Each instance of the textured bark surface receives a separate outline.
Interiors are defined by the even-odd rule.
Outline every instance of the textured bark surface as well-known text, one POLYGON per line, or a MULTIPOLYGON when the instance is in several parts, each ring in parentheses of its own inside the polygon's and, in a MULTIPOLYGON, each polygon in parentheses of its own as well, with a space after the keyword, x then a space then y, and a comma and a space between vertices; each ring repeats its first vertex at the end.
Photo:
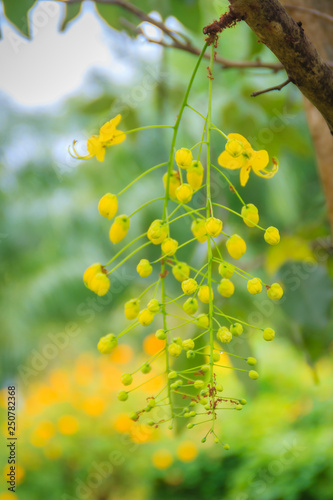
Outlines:
MULTIPOLYGON (((302 93, 320 112, 325 119, 332 134, 333 132, 333 71, 320 55, 300 25, 291 17, 278 0, 229 0, 230 10, 237 19, 242 18, 263 43, 274 53, 285 68, 290 79, 299 88, 302 93)), ((295 12, 294 16, 300 19, 304 14, 300 12, 295 12)), ((314 5, 318 9, 319 0, 314 5)))
MULTIPOLYGON (((328 212, 331 228, 333 234, 333 141, 322 116, 314 106, 306 99, 305 106, 309 127, 316 152, 318 167, 321 176, 327 204, 328 212)), ((297 21, 300 20, 303 24, 307 34, 316 47, 322 57, 328 60, 333 60, 333 24, 329 22, 307 13, 290 9, 289 12, 297 21)), ((285 0, 285 4, 315 9, 333 16, 333 0, 285 0)))

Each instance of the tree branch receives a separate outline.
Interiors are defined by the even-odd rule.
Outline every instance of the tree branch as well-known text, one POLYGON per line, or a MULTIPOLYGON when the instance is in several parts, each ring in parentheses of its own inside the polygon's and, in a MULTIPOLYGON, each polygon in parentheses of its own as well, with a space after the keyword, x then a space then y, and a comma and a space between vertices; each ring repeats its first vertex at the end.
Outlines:
POLYGON ((333 22, 333 17, 326 13, 324 13, 315 9, 300 6, 296 6, 287 4, 284 4, 284 7, 288 10, 292 10, 290 11, 297 10, 301 12, 306 13, 307 13, 325 20, 331 22, 333 22))
POLYGON ((254 92, 251 95, 251 97, 255 97, 262 94, 270 92, 276 90, 280 91, 283 88, 291 82, 292 81, 288 78, 286 81, 280 84, 263 90, 254 92))
MULTIPOLYGON (((295 84, 306 98, 319 110, 329 127, 331 134, 333 134, 333 72, 328 63, 323 60, 311 42, 305 34, 301 24, 294 21, 278 0, 229 0, 230 5, 228 13, 221 17, 218 23, 222 25, 226 16, 234 16, 235 20, 244 20, 259 38, 276 56, 284 67, 291 82, 295 84)), ((204 33, 209 35, 211 26, 216 32, 216 21, 204 29, 204 33)))

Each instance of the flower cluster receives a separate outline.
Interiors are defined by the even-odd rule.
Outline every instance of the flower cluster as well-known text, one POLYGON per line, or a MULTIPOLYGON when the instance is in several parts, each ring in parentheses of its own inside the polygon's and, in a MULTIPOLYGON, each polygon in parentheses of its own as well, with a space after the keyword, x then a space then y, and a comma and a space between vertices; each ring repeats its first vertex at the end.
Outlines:
MULTIPOLYGON (((175 125, 170 127, 173 131, 169 159, 141 174, 137 180, 155 170, 166 167, 166 171, 162 176, 161 188, 164 205, 160 218, 152 220, 146 232, 128 243, 105 265, 93 264, 84 272, 84 282, 88 288, 99 295, 106 294, 112 282, 112 273, 128 260, 133 258, 138 275, 145 280, 158 268, 158 279, 137 296, 124 304, 124 316, 132 323, 119 333, 108 333, 99 340, 98 349, 102 354, 111 354, 121 337, 137 327, 147 327, 156 321, 155 337, 164 346, 133 372, 122 374, 121 381, 124 387, 118 394, 119 401, 127 401, 133 391, 142 385, 133 388, 136 373, 149 374, 155 361, 164 359, 165 371, 153 377, 165 377, 165 384, 162 390, 148 398, 143 408, 131 413, 130 418, 135 421, 152 412, 147 424, 156 427, 167 420, 171 429, 175 418, 188 418, 188 428, 209 422, 209 428, 201 441, 205 442, 208 435, 213 435, 215 442, 220 442, 214 427, 220 410, 227 409, 241 410, 246 403, 244 398, 223 396, 223 387, 217 378, 221 370, 229 368, 246 372, 253 381, 260 377, 255 369, 256 358, 244 357, 228 352, 229 356, 243 359, 244 368, 220 365, 225 346, 243 334, 244 329, 257 328, 265 341, 273 341, 276 332, 268 326, 262 330, 241 319, 226 314, 223 309, 224 302, 237 293, 238 281, 243 280, 250 295, 260 294, 265 290, 269 299, 276 301, 282 297, 283 289, 279 283, 268 284, 239 267, 238 262, 247 251, 246 237, 227 232, 221 219, 215 214, 222 209, 231 212, 242 219, 247 230, 262 229, 265 242, 276 246, 280 240, 279 230, 274 227, 262 228, 259 224, 259 211, 253 203, 246 204, 221 168, 240 169, 240 185, 245 186, 251 170, 260 177, 270 178, 278 171, 277 162, 273 160, 273 169, 267 170, 269 159, 267 151, 255 151, 244 137, 235 133, 226 135, 211 122, 212 78, 209 79, 208 113, 205 117, 188 105, 187 101, 192 82, 192 78, 175 125), (182 115, 187 107, 204 119, 202 140, 191 148, 182 147, 176 150, 177 135, 182 115), (211 192, 211 174, 212 168, 225 178, 242 205, 239 213, 214 201, 211 192), (187 245, 198 244, 205 245, 207 258, 197 267, 177 259, 178 250, 187 245), (211 161, 211 135, 215 130, 226 139, 225 149, 218 157, 218 167, 211 161), (179 220, 185 225, 188 220, 193 237, 188 241, 177 241, 173 236, 174 223, 179 220), (149 245, 160 247, 159 257, 154 262, 145 257, 135 261, 135 256, 149 245), (202 188, 206 193, 206 201, 203 207, 193 208, 190 202, 202 188), (179 283, 179 296, 172 298, 166 289, 172 279, 179 283), (174 358, 193 360, 190 368, 175 369, 174 358), (195 334, 185 338, 183 333, 192 325, 195 334), (205 144, 207 153, 205 163, 200 156, 205 144), (185 404, 176 406, 174 398, 178 395, 185 404), (127 250, 141 240, 145 241, 127 254, 127 250), (114 261, 125 254, 121 262, 112 266, 114 261), (176 305, 182 310, 178 315, 174 314, 176 305), (162 419, 157 409, 165 411, 162 419), (176 318, 181 320, 173 327, 176 318)), ((115 245, 122 241, 130 231, 131 217, 145 206, 157 200, 151 200, 130 215, 118 214, 118 197, 133 185, 133 181, 118 194, 106 193, 99 202, 98 209, 102 217, 113 220, 109 233, 110 241, 115 245)), ((103 126, 98 137, 89 138, 87 146, 89 155, 80 158, 104 159, 105 147, 122 141, 129 132, 123 133, 115 130, 121 118, 118 116, 103 126)), ((212 50, 210 73, 213 68, 213 54, 212 50)), ((203 51, 194 72, 198 69, 203 51)), ((230 446, 223 443, 226 450, 230 446)))

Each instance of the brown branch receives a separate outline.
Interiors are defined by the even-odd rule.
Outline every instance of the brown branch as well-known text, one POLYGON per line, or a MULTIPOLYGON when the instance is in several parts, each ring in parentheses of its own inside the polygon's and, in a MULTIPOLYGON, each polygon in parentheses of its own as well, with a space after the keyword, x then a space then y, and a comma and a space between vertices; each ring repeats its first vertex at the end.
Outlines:
POLYGON ((280 84, 263 90, 254 92, 251 95, 251 97, 255 97, 262 94, 270 92, 276 90, 280 91, 283 88, 291 82, 292 81, 288 78, 286 81, 280 84))
POLYGON ((230 0, 229 12, 237 19, 242 18, 259 38, 276 56, 284 67, 291 82, 295 84, 306 98, 317 108, 325 119, 333 135, 333 72, 329 64, 324 61, 304 32, 301 23, 295 22, 278 0, 230 0))
POLYGON ((306 13, 311 14, 317 17, 321 18, 330 22, 333 22, 333 17, 326 13, 324 13, 315 9, 307 8, 308 7, 296 6, 287 4, 284 4, 284 7, 288 10, 292 10, 290 11, 297 10, 306 13))
MULTIPOLYGON (((187 52, 196 55, 200 55, 201 50, 194 46, 186 35, 172 30, 166 27, 164 23, 156 20, 137 7, 125 0, 92 0, 98 3, 120 6, 120 7, 134 15, 142 22, 147 22, 158 28, 167 36, 172 40, 172 44, 162 40, 159 41, 151 39, 141 32, 150 43, 154 43, 169 48, 173 48, 187 52), (179 37, 183 38, 184 41, 180 41, 179 37)), ((261 60, 251 61, 235 61, 227 59, 217 55, 215 61, 225 69, 234 68, 238 69, 259 68, 268 69, 275 72, 283 70, 283 65, 277 62, 275 63, 262 62, 261 60)), ((86 0, 57 0, 66 4, 82 3, 86 0)), ((203 56, 208 60, 210 56, 208 53, 203 56)))

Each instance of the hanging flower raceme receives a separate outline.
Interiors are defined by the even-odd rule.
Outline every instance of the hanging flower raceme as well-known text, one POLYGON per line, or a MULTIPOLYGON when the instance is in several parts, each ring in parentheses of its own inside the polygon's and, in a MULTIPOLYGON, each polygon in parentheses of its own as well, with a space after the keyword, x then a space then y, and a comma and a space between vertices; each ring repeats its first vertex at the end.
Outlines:
POLYGON ((119 113, 117 116, 104 124, 100 129, 99 136, 93 135, 89 138, 87 142, 87 146, 88 154, 83 156, 79 154, 76 150, 76 145, 77 141, 73 141, 73 145, 72 146, 74 154, 69 150, 72 157, 83 160, 88 160, 94 157, 100 162, 104 161, 106 149, 107 148, 113 145, 119 144, 124 141, 126 137, 126 133, 122 132, 116 128, 121 120, 121 116, 119 113))
POLYGON ((267 151, 263 150, 257 151, 253 150, 249 142, 241 135, 236 133, 228 134, 228 141, 224 150, 218 158, 218 162, 222 167, 233 170, 240 169, 240 182, 242 186, 245 186, 249 178, 251 169, 256 175, 267 179, 272 177, 278 172, 278 163, 274 160, 272 170, 267 170, 266 168, 269 162, 269 157, 267 151))
MULTIPOLYGON (((84 273, 84 284, 100 297, 108 292, 110 285, 109 276, 127 261, 136 270, 139 283, 149 282, 141 291, 136 290, 134 298, 127 298, 124 307, 124 315, 129 324, 120 332, 103 334, 96 346, 101 354, 109 354, 119 345, 123 336, 135 329, 147 331, 142 349, 150 356, 131 371, 122 374, 120 380, 125 389, 118 393, 118 400, 125 403, 145 382, 140 381, 136 386, 137 373, 158 384, 158 389, 146 399, 142 408, 131 412, 129 416, 135 423, 143 418, 149 426, 156 428, 166 421, 171 429, 176 418, 188 419, 187 428, 191 429, 198 425, 209 425, 202 442, 210 436, 227 450, 231 447, 217 436, 215 422, 223 410, 241 410, 247 404, 244 398, 223 396, 224 368, 233 369, 232 357, 243 362, 243 367, 234 367, 247 373, 250 380, 257 380, 256 359, 235 354, 232 347, 225 353, 226 344, 232 344, 246 330, 260 332, 263 341, 272 342, 276 333, 269 325, 263 328, 247 323, 248 314, 237 302, 239 293, 247 289, 253 301, 264 290, 270 300, 277 301, 283 297, 283 289, 280 283, 267 284, 264 280, 251 274, 246 259, 248 232, 263 231, 263 238, 268 245, 277 245, 281 239, 278 229, 272 226, 265 228, 259 226, 259 210, 253 203, 245 203, 236 189, 219 167, 213 166, 211 147, 213 130, 218 130, 212 123, 210 104, 199 142, 195 146, 175 149, 179 123, 187 101, 187 93, 176 125, 173 129, 169 160, 150 168, 129 184, 117 195, 109 192, 101 196, 98 206, 99 214, 109 220, 115 218, 109 230, 110 241, 114 244, 120 243, 127 235, 131 236, 122 248, 115 250, 107 265, 93 264, 84 273), (145 203, 130 215, 116 215, 122 203, 121 195, 144 176, 163 166, 166 170, 161 175, 164 189, 156 184, 157 197, 145 203), (211 168, 216 169, 228 182, 232 192, 242 204, 237 211, 219 203, 220 196, 212 196, 211 168), (130 221, 141 208, 163 199, 163 208, 141 235, 130 234, 138 225, 130 221), (234 305, 244 314, 239 318, 225 313, 234 305), (243 221, 234 234, 231 229, 234 215, 243 221), (207 153, 204 167, 200 158, 205 144, 207 153), (181 402, 174 406, 173 395, 181 396, 181 402), (195 359, 194 365, 185 365, 186 360, 195 359), (225 212, 230 212, 230 218, 225 217, 225 212), (228 301, 228 310, 222 305, 228 301), (196 245, 199 251, 191 251, 196 245), (147 246, 150 252, 144 255, 147 246)), ((217 159, 220 166, 231 169, 240 169, 241 186, 246 184, 250 170, 261 177, 270 178, 277 172, 277 163, 270 172, 266 168, 269 160, 267 151, 255 151, 241 134, 223 134, 227 139, 225 150, 217 159)), ((100 129, 100 134, 89 139, 86 159, 94 157, 103 160, 106 147, 122 142, 127 134, 116 130, 120 120, 120 114, 100 129)), ((209 79, 209 104, 212 99, 212 79, 209 79)), ((212 73, 214 51, 212 47, 210 69, 212 73)))

